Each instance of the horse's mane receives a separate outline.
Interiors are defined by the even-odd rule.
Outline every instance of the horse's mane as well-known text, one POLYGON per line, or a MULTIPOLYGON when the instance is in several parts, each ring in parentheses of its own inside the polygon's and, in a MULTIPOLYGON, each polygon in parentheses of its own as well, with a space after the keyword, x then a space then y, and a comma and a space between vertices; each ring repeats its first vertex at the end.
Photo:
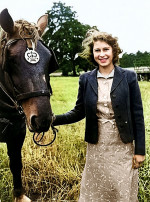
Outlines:
POLYGON ((36 25, 37 24, 31 23, 27 22, 29 21, 21 20, 17 20, 19 21, 15 21, 15 26, 18 27, 19 35, 22 39, 23 38, 27 36, 26 35, 30 36, 33 40, 37 41, 39 39, 38 28, 36 25))
POLYGON ((0 40, 2 40, 4 38, 5 34, 4 30, 0 27, 0 40))
MULTIPOLYGON (((14 22, 15 28, 16 28, 15 31, 14 35, 16 35, 18 37, 24 39, 22 38, 28 37, 32 38, 32 39, 35 43, 40 37, 38 33, 38 26, 37 28, 36 24, 32 23, 27 22, 29 21, 23 20, 18 20, 14 22)), ((5 38, 7 38, 7 33, 2 29, 0 29, 0 41, 4 39, 5 38)))

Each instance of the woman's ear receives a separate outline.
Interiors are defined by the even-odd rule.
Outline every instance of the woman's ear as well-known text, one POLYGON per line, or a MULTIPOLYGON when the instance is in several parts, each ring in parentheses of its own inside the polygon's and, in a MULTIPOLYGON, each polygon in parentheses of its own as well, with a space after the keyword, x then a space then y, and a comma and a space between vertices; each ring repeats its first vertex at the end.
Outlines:
POLYGON ((37 24, 39 35, 41 36, 46 28, 48 23, 48 14, 46 14, 42 16, 38 19, 37 24))

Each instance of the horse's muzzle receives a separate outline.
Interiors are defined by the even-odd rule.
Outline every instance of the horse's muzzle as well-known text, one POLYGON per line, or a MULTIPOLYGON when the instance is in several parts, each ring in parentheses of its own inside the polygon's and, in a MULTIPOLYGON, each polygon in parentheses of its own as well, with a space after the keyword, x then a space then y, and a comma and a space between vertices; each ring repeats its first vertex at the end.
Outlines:
POLYGON ((52 118, 51 116, 44 118, 46 117, 42 117, 33 115, 33 116, 30 117, 30 125, 29 129, 32 129, 32 131, 40 133, 38 132, 44 132, 48 131, 50 126, 52 122, 52 118))

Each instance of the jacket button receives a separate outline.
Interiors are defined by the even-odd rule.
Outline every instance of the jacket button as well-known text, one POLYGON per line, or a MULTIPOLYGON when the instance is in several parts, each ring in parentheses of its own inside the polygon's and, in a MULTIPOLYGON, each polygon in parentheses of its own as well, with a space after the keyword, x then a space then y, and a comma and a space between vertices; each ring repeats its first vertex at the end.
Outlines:
POLYGON ((125 121, 125 125, 126 124, 129 122, 125 121))
POLYGON ((116 95, 114 94, 111 96, 114 98, 116 98, 116 95))

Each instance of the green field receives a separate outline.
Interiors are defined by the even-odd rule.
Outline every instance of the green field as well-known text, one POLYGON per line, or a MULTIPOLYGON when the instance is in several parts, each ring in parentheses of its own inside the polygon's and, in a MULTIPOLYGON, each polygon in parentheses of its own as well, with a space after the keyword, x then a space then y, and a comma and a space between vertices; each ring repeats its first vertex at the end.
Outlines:
MULTIPOLYGON (((22 152, 24 168, 22 173, 23 177, 23 181, 28 195, 37 202, 60 201, 77 201, 79 195, 81 175, 84 167, 86 150, 86 144, 84 141, 84 120, 74 124, 66 126, 58 126, 59 131, 56 140, 51 147, 39 147, 34 144, 32 138, 32 134, 28 131, 22 152)), ((76 100, 78 88, 78 77, 51 77, 51 83, 53 91, 53 95, 51 98, 51 105, 55 114, 59 114, 64 113, 73 108, 76 100)), ((139 171, 139 202, 150 202, 150 171, 149 167, 150 163, 150 148, 149 150, 150 140, 149 136, 150 134, 150 82, 140 82, 140 86, 142 95, 146 129, 146 136, 147 152, 145 164, 139 171)), ((9 169, 7 153, 5 144, 2 143, 0 147, 0 198, 2 202, 12 202, 12 177, 9 169)), ((47 134, 47 136, 52 133, 51 129, 47 134)))

